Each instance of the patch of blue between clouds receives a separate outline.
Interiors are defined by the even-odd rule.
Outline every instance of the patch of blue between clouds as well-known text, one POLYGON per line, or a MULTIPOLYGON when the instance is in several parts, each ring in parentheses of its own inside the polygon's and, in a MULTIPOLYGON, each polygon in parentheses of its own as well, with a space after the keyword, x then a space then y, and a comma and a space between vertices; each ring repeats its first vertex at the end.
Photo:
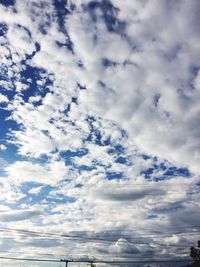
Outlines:
MULTIPOLYGON (((96 145, 103 146, 114 146, 110 137, 109 137, 105 139, 102 135, 100 131, 97 127, 94 126, 94 122, 96 121, 95 117, 89 116, 88 115, 87 121, 89 125, 91 130, 89 135, 85 141, 86 142, 92 142, 96 144, 96 145)), ((126 134, 125 131, 121 130, 122 137, 126 138, 126 134)), ((113 151, 108 152, 111 154, 112 152, 113 151)), ((117 149, 117 146, 116 147, 117 149)), ((114 154, 114 151, 113 152, 114 154)))
POLYGON ((55 196, 50 194, 54 189, 54 187, 49 185, 45 185, 38 183, 32 182, 28 182, 30 183, 24 183, 20 188, 21 192, 25 194, 26 196, 20 200, 17 204, 19 206, 24 203, 31 205, 47 201, 48 202, 56 204, 62 204, 75 202, 77 200, 73 197, 72 197, 62 194, 56 194, 55 196), (37 187, 41 187, 40 191, 38 193, 34 193, 28 192, 32 189, 39 188, 37 187))
POLYGON ((75 185, 75 188, 82 188, 84 185, 80 183, 79 183, 75 185))
POLYGON ((177 210, 184 209, 184 204, 180 202, 176 203, 173 203, 166 207, 164 206, 165 207, 160 207, 153 209, 153 212, 155 212, 159 214, 159 213, 162 214, 170 212, 176 212, 177 210))
MULTIPOLYGON (((169 167, 169 163, 161 162, 163 163, 155 163, 152 165, 153 166, 142 171, 141 172, 140 174, 143 175, 146 180, 161 181, 168 178, 172 177, 176 177, 178 176, 186 178, 192 177, 190 171, 186 168, 180 168, 170 165, 169 167), (159 176, 157 173, 159 170, 159 176)), ((148 157, 148 155, 146 158, 147 161, 148 157)), ((154 159, 155 161, 155 158, 154 159)), ((157 159, 156 160, 157 162, 157 159)))
POLYGON ((15 0, 0 0, 0 4, 1 4, 8 7, 9 6, 14 6, 15 4, 15 0))
MULTIPOLYGON (((28 85, 27 89, 22 91, 23 100, 28 103, 29 97, 39 95, 43 97, 49 92, 49 88, 53 85, 53 81, 49 77, 45 70, 41 68, 34 67, 27 65, 24 61, 24 69, 20 73, 21 78, 21 82, 28 85), (44 82, 43 86, 40 88, 37 83, 38 80, 43 80, 44 82), (45 79, 44 77, 45 74, 45 79)), ((10 162, 11 162, 20 158, 23 159, 17 153, 17 147, 13 145, 8 142, 10 138, 9 136, 10 130, 15 131, 19 130, 19 126, 14 120, 10 119, 11 113, 9 110, 7 110, 6 104, 2 103, 0 106, 1 110, 0 115, 1 125, 0 138, 1 142, 7 146, 7 150, 6 150, 1 153, 1 157, 10 162)), ((6 92, 6 95, 11 102, 15 95, 15 90, 6 90, 2 87, 0 87, 1 92, 6 92)), ((42 103, 40 101, 34 103, 34 106, 38 106, 42 103)), ((7 77, 0 77, 1 79, 7 81, 7 77)), ((44 158, 43 161, 47 161, 44 158)))
MULTIPOLYGON (((0 36, 5 36, 5 35, 7 32, 8 28, 7 24, 3 23, 0 23, 0 36)), ((0 1, 0 3, 1 3, 1 2, 0 1)))
POLYGON ((84 148, 80 149, 79 149, 75 151, 68 150, 64 152, 61 152, 60 155, 67 165, 72 165, 73 163, 73 158, 76 157, 80 157, 84 156, 88 153, 88 149, 84 148))
MULTIPOLYGON (((109 171, 109 166, 105 166, 100 162, 96 159, 93 160, 91 165, 79 165, 77 166, 74 162, 74 157, 83 157, 87 155, 89 151, 85 148, 83 148, 76 151, 72 151, 68 150, 60 153, 61 158, 65 160, 65 164, 72 167, 73 168, 77 169, 80 174, 83 171, 91 171, 97 168, 97 166, 101 166, 105 168, 106 178, 106 179, 111 180, 115 179, 118 180, 123 179, 124 177, 122 172, 117 172, 109 171)), ((117 145, 113 144, 113 143, 109 137, 105 140, 104 140, 100 132, 97 128, 93 126, 93 122, 95 122, 95 118, 93 117, 88 117, 88 120, 90 124, 91 131, 89 137, 84 141, 87 142, 91 142, 99 146, 104 146, 108 147, 108 149, 107 153, 116 156, 116 158, 115 162, 121 164, 130 165, 129 159, 125 156, 125 150, 123 146, 119 144, 117 145)))
POLYGON ((75 9, 75 5, 67 0, 53 0, 53 3, 56 11, 57 19, 58 26, 60 31, 64 33, 66 37, 64 42, 63 43, 56 41, 56 44, 60 47, 65 47, 71 51, 73 54, 74 52, 73 44, 72 42, 65 26, 65 21, 68 14, 69 16, 71 9, 72 11, 75 9))
POLYGON ((91 130, 89 135, 86 139, 85 142, 93 142, 98 145, 100 146, 104 145, 102 143, 102 139, 100 131, 95 127, 94 127, 93 123, 95 122, 95 118, 92 116, 88 116, 87 121, 89 125, 91 130))
MULTIPOLYGON (((64 160, 66 165, 71 166, 72 169, 77 169, 80 174, 83 171, 91 171, 95 169, 96 167, 92 165, 88 166, 89 165, 79 165, 77 166, 74 162, 74 157, 82 157, 88 154, 88 150, 87 148, 83 148, 75 151, 68 150, 60 153, 61 158, 64 160)), ((66 181, 68 180, 67 178, 66 181)))
POLYGON ((54 196, 47 196, 46 199, 48 202, 56 204, 61 204, 72 203, 76 202, 76 198, 72 197, 62 194, 57 194, 54 196))
POLYGON ((29 55, 27 53, 26 55, 26 59, 21 61, 22 64, 26 62, 26 60, 30 60, 34 57, 36 53, 40 51, 41 48, 39 43, 37 42, 35 42, 35 51, 33 51, 33 53, 29 55))
POLYGON ((92 166, 84 165, 79 165, 78 168, 79 173, 81 173, 83 171, 91 171, 97 168, 96 167, 95 165, 99 165, 101 164, 96 164, 96 162, 92 162, 94 163, 94 166, 90 165, 92 166))
POLYGON ((126 24, 124 21, 121 21, 117 18, 119 10, 115 7, 112 4, 109 0, 104 0, 100 1, 92 1, 85 5, 85 10, 89 12, 94 23, 97 22, 98 16, 97 18, 96 12, 99 8, 101 10, 102 14, 102 18, 106 26, 108 31, 113 32, 120 34, 122 34, 125 32, 126 24))
POLYGON ((194 90, 195 89, 194 86, 194 80, 197 76, 200 69, 200 67, 198 66, 191 66, 190 69, 190 74, 191 72, 189 84, 190 86, 187 88, 192 88, 194 90))
POLYGON ((77 85, 80 90, 86 90, 86 86, 85 85, 81 85, 81 84, 77 82, 77 85))
POLYGON ((129 166, 131 165, 129 158, 125 155, 125 149, 122 145, 118 144, 119 145, 113 145, 111 149, 108 150, 108 154, 115 155, 116 155, 115 163, 121 164, 129 166))
POLYGON ((147 219, 151 220, 154 219, 158 218, 159 217, 155 214, 149 214, 147 217, 147 219))
POLYGON ((43 186, 45 185, 42 184, 33 182, 29 182, 21 185, 20 188, 21 192, 26 195, 24 198, 19 201, 18 205, 22 205, 20 204, 25 203, 32 205, 42 201, 45 200, 48 195, 53 189, 53 187, 48 185, 43 186), (34 194, 28 192, 32 189, 35 189, 39 187, 41 187, 41 189, 38 193, 34 194))
MULTIPOLYGON (((49 77, 45 70, 41 68, 34 67, 27 65, 26 64, 26 69, 21 72, 22 82, 25 81, 29 80, 31 81, 27 84, 29 85, 27 90, 23 91, 23 98, 25 102, 27 102, 30 96, 36 96, 37 94, 43 97, 49 92, 49 88, 53 85, 53 82, 49 77), (44 81, 42 88, 39 87, 37 83, 37 81, 41 81, 40 80, 44 81), (42 76, 46 75, 46 77, 45 78, 42 76)), ((35 103, 36 106, 41 104, 41 102, 36 103, 38 104, 35 103)))
POLYGON ((103 58, 102 61, 102 65, 107 68, 108 67, 113 67, 117 66, 118 63, 107 58, 103 58))
MULTIPOLYGON (((0 159, 2 159, 6 161, 8 163, 13 163, 18 160, 20 159, 22 160, 25 158, 23 157, 19 157, 21 156, 17 155, 17 147, 15 145, 7 143, 8 142, 0 142, 5 144, 7 148, 5 151, 0 151, 0 159)), ((4 169, 0 170, 0 175, 4 176, 6 174, 4 170, 2 170, 4 169)))
MULTIPOLYGON (((17 155, 17 147, 14 145, 9 143, 10 138, 9 134, 11 130, 18 130, 19 128, 18 124, 13 120, 7 118, 9 118, 11 114, 11 112, 1 107, 3 106, 1 104, 0 111, 1 130, 0 133, 0 143, 5 145, 8 148, 4 151, 0 151, 0 157, 9 162, 13 162, 19 158, 17 155)), ((1 174, 3 174, 3 170, 1 170, 1 174)))
POLYGON ((155 107, 159 107, 158 106, 161 96, 160 94, 156 94, 153 99, 153 103, 155 107))
POLYGON ((110 180, 120 180, 124 178, 124 176, 122 172, 111 172, 107 171, 106 174, 107 179, 110 180))
MULTIPOLYGON (((40 10, 42 10, 46 8, 47 1, 32 1, 31 4, 31 9, 30 7, 31 15, 34 17, 38 17, 39 15, 40 10)), ((46 35, 47 34, 52 22, 52 18, 50 14, 48 13, 45 14, 45 18, 38 26, 38 30, 44 35, 46 35)))

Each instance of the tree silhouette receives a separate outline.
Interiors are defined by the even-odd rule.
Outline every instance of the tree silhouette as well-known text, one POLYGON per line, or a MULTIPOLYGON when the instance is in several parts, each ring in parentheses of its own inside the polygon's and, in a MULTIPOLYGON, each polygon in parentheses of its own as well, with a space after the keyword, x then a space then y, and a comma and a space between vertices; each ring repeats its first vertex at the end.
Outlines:
POLYGON ((200 239, 198 242, 198 247, 193 247, 193 245, 190 249, 190 255, 196 263, 196 261, 200 261, 200 239))

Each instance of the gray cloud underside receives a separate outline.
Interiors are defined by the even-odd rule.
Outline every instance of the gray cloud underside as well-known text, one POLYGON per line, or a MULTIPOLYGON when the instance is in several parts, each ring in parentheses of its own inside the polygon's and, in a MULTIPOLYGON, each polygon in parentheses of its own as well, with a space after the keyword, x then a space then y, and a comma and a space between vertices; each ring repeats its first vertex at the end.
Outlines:
POLYGON ((121 202, 128 201, 132 201, 130 202, 137 200, 150 196, 152 196, 156 194, 157 196, 162 195, 166 192, 165 191, 160 189, 153 189, 151 190, 147 189, 142 190, 138 190, 132 191, 134 190, 129 190, 123 191, 123 189, 119 190, 119 192, 106 192, 106 191, 102 189, 101 192, 102 193, 97 193, 97 198, 98 196, 98 195, 102 198, 106 200, 117 201, 121 202))
POLYGON ((1 222, 9 222, 18 221, 29 220, 34 217, 38 217, 37 218, 43 213, 41 211, 33 210, 24 210, 20 211, 21 210, 17 211, 12 211, 0 213, 0 218, 1 222))

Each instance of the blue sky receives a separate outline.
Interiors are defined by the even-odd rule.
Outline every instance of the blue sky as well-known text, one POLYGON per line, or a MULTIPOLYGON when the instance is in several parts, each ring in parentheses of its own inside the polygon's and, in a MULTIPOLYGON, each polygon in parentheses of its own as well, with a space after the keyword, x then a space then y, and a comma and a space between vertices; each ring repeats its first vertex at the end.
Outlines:
MULTIPOLYGON (((0 141, 0 225, 1 234, 0 245, 0 256, 61 258, 65 257, 103 259, 147 259, 154 260, 160 257, 165 259, 187 257, 189 253, 189 247, 198 240, 200 215, 196 212, 199 208, 199 162, 200 158, 199 129, 200 67, 199 56, 200 44, 199 19, 200 4, 198 0, 185 1, 155 0, 96 0, 36 0, 0 0, 0 118, 1 122, 0 141), (57 234, 56 238, 40 235, 23 234, 17 231, 9 231, 8 228, 57 234), (60 236, 62 234, 79 236, 78 239, 68 240, 60 236), (93 237, 92 242, 82 242, 80 238, 93 237)), ((9 261, 1 261, 0 266, 13 266, 9 261)), ((33 266, 47 266, 36 263, 33 266)))

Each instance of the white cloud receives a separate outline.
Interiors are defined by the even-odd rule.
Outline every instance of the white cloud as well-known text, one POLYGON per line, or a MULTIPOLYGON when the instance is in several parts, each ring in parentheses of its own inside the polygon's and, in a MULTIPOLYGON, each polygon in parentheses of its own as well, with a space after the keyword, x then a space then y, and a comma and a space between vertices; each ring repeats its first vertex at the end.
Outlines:
POLYGON ((127 38, 121 37, 114 33, 109 33, 102 24, 101 19, 97 18, 97 33, 95 31, 89 15, 84 13, 76 13, 71 15, 67 21, 66 26, 69 30, 76 52, 86 67, 85 75, 80 78, 89 90, 80 92, 79 99, 79 105, 100 116, 116 121, 127 131, 138 147, 147 153, 160 156, 176 163, 190 167, 192 171, 198 172, 199 148, 197 139, 198 133, 197 127, 199 114, 197 99, 198 92, 192 90, 190 80, 193 75, 191 71, 193 66, 198 66, 198 48, 196 44, 198 39, 197 31, 190 31, 189 27, 195 28, 196 19, 189 21, 185 21, 185 14, 191 18, 198 5, 197 0, 190 4, 181 2, 177 2, 175 9, 171 9, 171 13, 166 17, 166 10, 167 2, 150 1, 144 7, 138 3, 127 2, 131 8, 127 10, 125 5, 118 3, 121 12, 127 12, 128 17, 135 8, 137 23, 132 20, 128 22, 126 34, 127 38), (126 66, 120 65, 113 67, 103 68, 101 62, 103 57, 120 62, 130 61, 132 63, 126 66), (99 79, 105 83, 105 87, 98 84, 99 79), (98 37, 97 42, 92 42, 96 33, 98 37), (152 25, 158 25, 159 20, 159 30, 152 25), (126 40, 131 40, 132 45, 126 40))
POLYGON ((7 179, 11 179, 14 183, 19 185, 19 184, 27 182, 36 182, 45 184, 54 185, 56 184, 65 178, 68 172, 68 169, 63 161, 55 161, 48 163, 45 164, 33 163, 26 161, 16 161, 16 162, 6 167, 6 171, 9 178, 7 179))
MULTIPOLYGON (((18 202, 25 197, 25 193, 24 195, 19 188, 13 184, 11 185, 7 180, 5 177, 0 177, 0 185, 1 183, 0 192, 0 198, 3 204, 4 201, 5 203, 5 205, 14 204, 18 202)), ((4 168, 6 168, 5 165, 4 168)))
POLYGON ((43 187, 44 186, 38 186, 40 187, 33 188, 27 192, 29 192, 29 194, 36 194, 40 193, 43 187))
POLYGON ((4 94, 0 94, 0 103, 8 102, 8 100, 7 96, 3 95, 4 94))
POLYGON ((29 219, 33 217, 37 217, 41 215, 42 213, 42 211, 38 210, 20 210, 16 211, 7 211, 0 214, 0 218, 2 222, 17 221, 29 220, 29 219))
POLYGON ((7 148, 4 144, 0 144, 0 151, 5 151, 7 148))
POLYGON ((35 46, 31 39, 31 38, 28 32, 22 27, 20 27, 16 25, 13 25, 9 27, 7 34, 8 42, 12 44, 12 49, 11 51, 12 55, 16 55, 14 54, 20 55, 20 61, 22 56, 23 58, 25 54, 30 54, 35 50, 35 46))
MULTIPOLYGON (((38 157, 44 154, 47 154, 53 151, 54 151, 55 148, 51 140, 48 136, 37 130, 35 131, 34 132, 28 129, 26 132, 16 132, 15 135, 18 140, 19 148, 19 150, 20 154, 24 155, 28 155, 30 154, 34 156, 38 157)), ((11 142, 14 143, 16 142, 11 142)))
POLYGON ((200 72, 199 70, 193 82, 195 89, 200 90, 200 72))
MULTIPOLYGON (((4 87, 3 88, 8 90, 12 89, 12 84, 11 83, 7 81, 1 80, 0 82, 0 86, 4 87)), ((4 101, 5 103, 5 100, 8 100, 3 97, 3 99, 2 98, 2 97, 1 95, 1 100, 3 100, 3 103, 4 101)))
POLYGON ((134 254, 134 255, 138 253, 139 251, 139 249, 135 246, 134 245, 129 243, 126 239, 120 238, 114 245, 109 248, 112 253, 117 253, 115 254, 121 253, 119 254, 123 253, 134 254))

